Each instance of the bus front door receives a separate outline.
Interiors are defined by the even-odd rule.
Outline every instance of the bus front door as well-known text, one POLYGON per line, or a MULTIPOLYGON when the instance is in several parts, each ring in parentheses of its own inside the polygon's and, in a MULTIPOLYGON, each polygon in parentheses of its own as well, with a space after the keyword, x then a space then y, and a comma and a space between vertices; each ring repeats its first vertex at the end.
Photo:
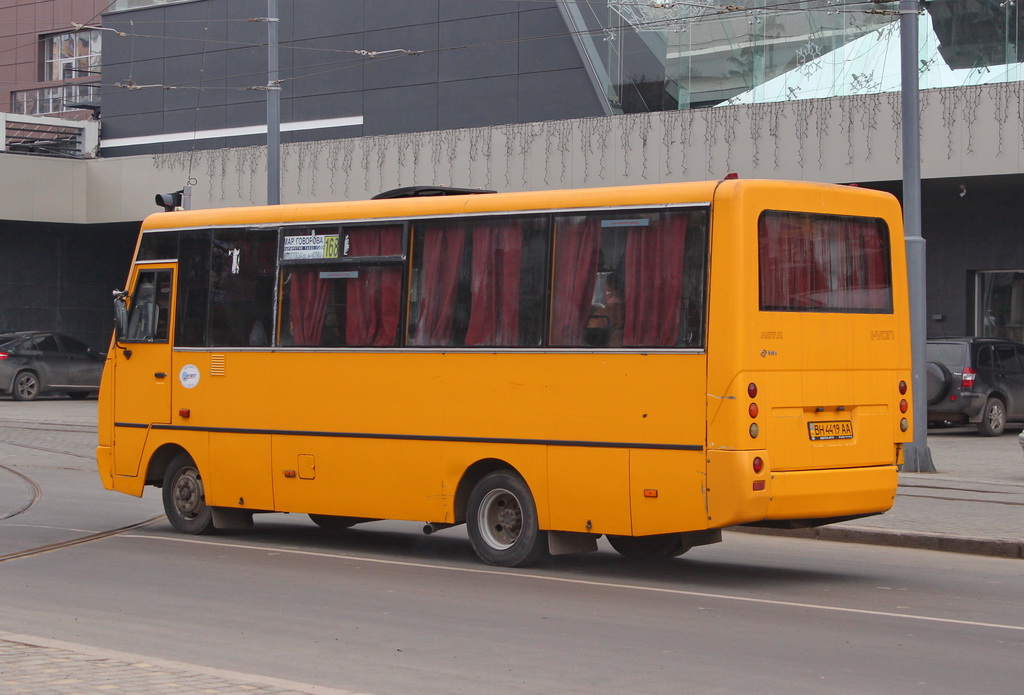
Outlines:
POLYGON ((153 424, 170 423, 171 403, 171 344, 174 291, 174 267, 165 265, 148 265, 136 267, 126 324, 115 345, 114 370, 114 475, 137 477, 147 436, 153 424))

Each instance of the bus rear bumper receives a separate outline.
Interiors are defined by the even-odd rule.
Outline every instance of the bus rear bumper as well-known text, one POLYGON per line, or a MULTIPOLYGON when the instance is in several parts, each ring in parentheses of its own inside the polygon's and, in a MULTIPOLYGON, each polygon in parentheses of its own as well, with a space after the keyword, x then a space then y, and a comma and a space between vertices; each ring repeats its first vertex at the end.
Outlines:
POLYGON ((881 465, 795 471, 770 471, 754 472, 750 462, 760 452, 742 451, 708 451, 707 504, 709 529, 761 522, 789 522, 799 520, 815 520, 814 525, 856 517, 881 513, 890 509, 894 502, 898 480, 898 467, 895 462, 881 465))
POLYGON ((772 497, 764 519, 768 521, 784 521, 804 519, 822 520, 832 518, 839 520, 847 518, 881 513, 891 509, 895 499, 898 477, 897 465, 878 466, 823 470, 779 472, 773 473, 771 483, 772 497))

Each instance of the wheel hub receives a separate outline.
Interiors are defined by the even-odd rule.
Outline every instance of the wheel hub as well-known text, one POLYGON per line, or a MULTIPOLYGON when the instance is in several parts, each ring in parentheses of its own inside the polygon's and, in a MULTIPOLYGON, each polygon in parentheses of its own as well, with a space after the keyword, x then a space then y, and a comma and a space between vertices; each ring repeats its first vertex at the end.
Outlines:
POLYGON ((506 550, 516 543, 523 528, 523 516, 522 509, 517 498, 509 490, 497 489, 491 491, 484 499, 479 508, 479 525, 484 541, 491 547, 497 550, 506 550))
POLYGON ((175 483, 173 498, 177 509, 184 517, 193 518, 201 512, 204 505, 204 499, 201 482, 193 471, 186 471, 179 476, 175 483))

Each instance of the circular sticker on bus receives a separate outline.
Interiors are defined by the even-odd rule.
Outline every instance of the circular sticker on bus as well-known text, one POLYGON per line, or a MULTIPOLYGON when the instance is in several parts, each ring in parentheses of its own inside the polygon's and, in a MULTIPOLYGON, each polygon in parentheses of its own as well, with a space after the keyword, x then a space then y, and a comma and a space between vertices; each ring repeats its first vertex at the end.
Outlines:
POLYGON ((198 385, 200 378, 200 373, 198 368, 192 364, 186 364, 181 369, 179 373, 179 380, 182 386, 187 389, 192 389, 198 385))

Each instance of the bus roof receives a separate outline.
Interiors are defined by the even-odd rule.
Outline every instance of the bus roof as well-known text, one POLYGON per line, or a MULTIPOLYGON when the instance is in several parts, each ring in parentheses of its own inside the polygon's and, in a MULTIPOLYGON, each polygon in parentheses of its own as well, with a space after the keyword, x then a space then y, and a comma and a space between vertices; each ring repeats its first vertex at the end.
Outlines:
POLYGON ((268 225, 311 222, 326 222, 353 219, 396 218, 440 215, 557 209, 617 207, 632 205, 689 204, 710 203, 718 186, 723 185, 745 189, 785 188, 791 191, 797 188, 840 188, 835 184, 757 179, 743 180, 709 181, 501 193, 472 195, 419 196, 400 198, 221 208, 155 213, 144 220, 142 230, 153 230, 211 226, 268 225))

